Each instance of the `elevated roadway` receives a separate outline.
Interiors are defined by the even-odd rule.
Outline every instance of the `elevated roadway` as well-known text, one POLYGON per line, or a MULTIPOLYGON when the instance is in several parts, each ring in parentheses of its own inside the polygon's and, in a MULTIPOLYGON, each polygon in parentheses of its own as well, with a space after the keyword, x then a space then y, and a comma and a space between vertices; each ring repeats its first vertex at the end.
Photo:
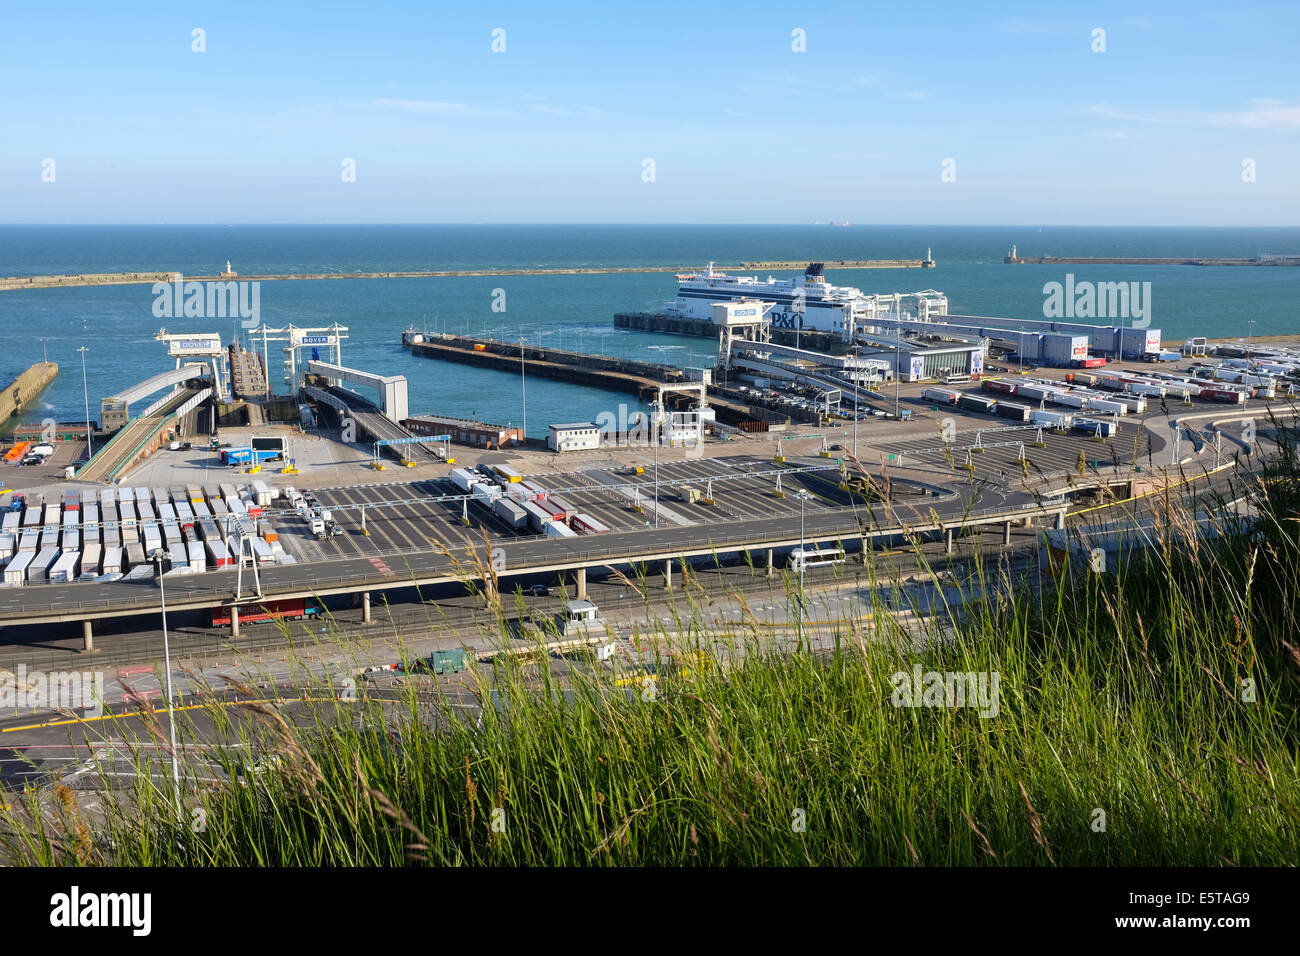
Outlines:
MULTIPOLYGON (((770 550, 798 546, 800 542, 841 541, 847 545, 933 534, 947 535, 949 543, 962 529, 1002 524, 1010 535, 1012 525, 1046 517, 1062 527, 1067 505, 1007 501, 1005 494, 978 492, 971 508, 958 498, 917 509, 842 509, 778 518, 763 518, 722 525, 661 528, 572 538, 534 537, 493 542, 491 555, 467 533, 464 546, 374 555, 306 565, 270 566, 260 570, 263 600, 355 593, 463 581, 482 581, 486 569, 495 566, 497 579, 525 573, 579 571, 579 593, 584 593, 586 569, 642 562, 663 562, 671 582, 672 561, 759 550, 770 550)), ((83 621, 89 638, 89 620, 161 611, 159 590, 155 581, 121 581, 104 584, 81 583, 0 590, 0 626, 83 621)), ((234 604, 235 571, 222 571, 168 579, 166 586, 168 609, 202 609, 234 604)), ((251 603, 251 572, 244 572, 245 604, 251 603)))

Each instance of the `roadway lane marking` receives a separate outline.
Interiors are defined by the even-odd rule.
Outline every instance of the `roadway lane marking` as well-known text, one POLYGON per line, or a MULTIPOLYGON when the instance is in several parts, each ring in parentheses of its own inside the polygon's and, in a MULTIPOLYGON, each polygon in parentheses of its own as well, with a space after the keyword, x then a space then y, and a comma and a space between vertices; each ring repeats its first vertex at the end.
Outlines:
POLYGON ((368 559, 370 564, 374 566, 380 573, 386 576, 395 576, 395 572, 383 561, 375 556, 368 559))

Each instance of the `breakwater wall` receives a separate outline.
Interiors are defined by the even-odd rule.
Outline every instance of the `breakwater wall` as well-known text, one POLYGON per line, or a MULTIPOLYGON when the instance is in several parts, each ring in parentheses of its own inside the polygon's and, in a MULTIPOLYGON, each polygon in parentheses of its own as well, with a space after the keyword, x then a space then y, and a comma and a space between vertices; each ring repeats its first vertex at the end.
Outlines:
POLYGON ((0 391, 0 426, 4 425, 9 419, 20 412, 46 388, 56 377, 58 370, 58 363, 42 362, 33 365, 20 374, 0 391))
POLYGON ((1007 264, 1027 264, 1114 265, 1185 265, 1208 266, 1300 266, 1300 256, 1262 256, 1250 258, 1212 257, 1148 257, 1144 258, 1124 257, 1060 257, 1048 256, 1030 257, 1008 254, 1003 261, 1007 264))
MULTIPOLYGON (((203 276, 184 276, 184 281, 203 282, 367 279, 570 275, 638 274, 643 273, 694 273, 700 266, 667 266, 587 267, 358 272, 249 274, 227 273, 203 276)), ((128 273, 50 275, 0 277, 0 291, 59 287, 173 282, 182 277, 176 272, 132 272, 128 273)), ((934 267, 933 260, 838 260, 823 263, 828 269, 885 269, 934 267)), ((714 267, 720 271, 766 269, 801 271, 811 262, 820 260, 810 258, 798 260, 746 262, 731 266, 721 265, 714 267)))

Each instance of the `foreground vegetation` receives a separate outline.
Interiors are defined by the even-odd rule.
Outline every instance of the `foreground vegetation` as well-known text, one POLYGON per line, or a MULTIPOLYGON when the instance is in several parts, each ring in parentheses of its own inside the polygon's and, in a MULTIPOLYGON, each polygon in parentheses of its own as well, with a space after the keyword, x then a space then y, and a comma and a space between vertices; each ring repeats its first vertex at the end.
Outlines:
POLYGON ((550 662, 500 664, 472 680, 484 702, 494 688, 502 703, 471 714, 412 686, 386 721, 377 704, 325 702, 293 725, 269 706, 251 705, 261 731, 255 743, 276 757, 257 773, 245 772, 250 731, 225 708, 210 708, 225 740, 213 758, 247 784, 187 790, 179 823, 166 776, 144 777, 134 791, 109 800, 108 821, 86 821, 67 792, 52 814, 29 797, 25 825, 9 831, 9 855, 28 862, 145 865, 654 864, 1119 865, 1290 865, 1300 847, 1299 649, 1300 512, 1295 461, 1286 454, 1251 491, 1259 514, 1252 528, 1226 517, 1211 541, 1180 534, 1190 517, 1170 507, 1160 511, 1160 545, 1113 576, 1074 567, 1068 579, 1039 586, 984 566, 952 632, 917 644, 878 607, 875 629, 839 628, 833 651, 773 654, 759 639, 757 620, 724 633, 696 619, 666 623, 678 641, 717 661, 645 685, 619 688, 594 661, 556 674, 550 662), (998 675, 997 716, 983 716, 976 706, 895 707, 897 677, 921 670, 998 675))

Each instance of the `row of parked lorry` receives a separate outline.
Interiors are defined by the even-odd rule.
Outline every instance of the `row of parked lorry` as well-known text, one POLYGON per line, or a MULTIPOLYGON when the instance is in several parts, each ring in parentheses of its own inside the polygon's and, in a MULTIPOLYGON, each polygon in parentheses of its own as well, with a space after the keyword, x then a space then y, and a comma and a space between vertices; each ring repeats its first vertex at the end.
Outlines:
POLYGON ((565 500, 506 466, 479 465, 477 470, 466 468, 456 468, 449 474, 455 485, 481 507, 492 512, 516 532, 528 530, 551 537, 573 537, 584 535, 608 533, 610 529, 593 516, 577 511, 565 500))
POLYGON ((0 496, 0 562, 5 586, 150 577, 160 570, 165 574, 187 574, 232 566, 243 552, 245 562, 290 563, 269 520, 262 515, 276 495, 261 481, 248 485, 221 484, 205 488, 196 484, 149 488, 128 486, 65 492, 58 501, 30 500, 20 492, 0 496))

